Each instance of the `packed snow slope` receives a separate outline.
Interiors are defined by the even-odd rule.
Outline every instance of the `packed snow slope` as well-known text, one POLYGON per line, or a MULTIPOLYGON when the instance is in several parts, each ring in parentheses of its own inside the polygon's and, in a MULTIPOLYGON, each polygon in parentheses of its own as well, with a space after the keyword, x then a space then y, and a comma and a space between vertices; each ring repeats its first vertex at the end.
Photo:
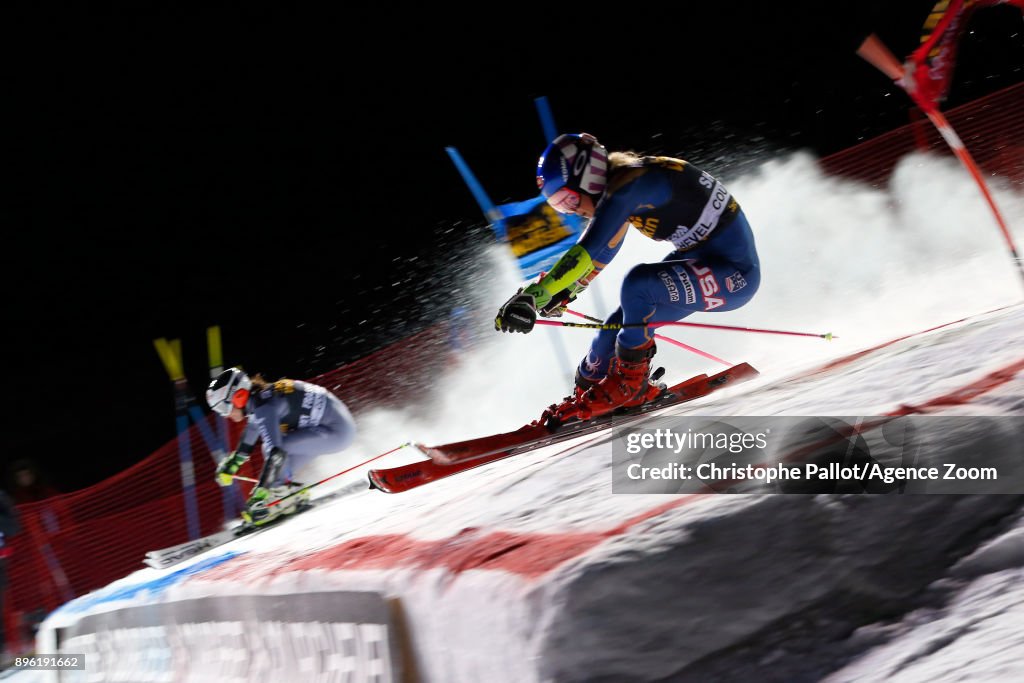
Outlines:
MULTIPOLYGON (((516 456, 395 497, 361 489, 363 470, 338 483, 343 496, 262 535, 214 551, 182 570, 142 570, 51 615, 39 640, 43 652, 53 629, 88 614, 134 605, 218 595, 370 589, 400 599, 414 670, 422 680, 438 682, 804 680, 1011 680, 1024 678, 1024 621, 1021 495, 612 495, 611 438, 604 433, 516 456)), ((963 173, 948 161, 914 156, 900 165, 887 192, 823 177, 810 159, 801 156, 765 165, 758 175, 729 183, 755 228, 764 269, 763 288, 748 307, 734 313, 693 316, 702 322, 835 332, 835 342, 720 332, 667 332, 733 362, 749 361, 764 373, 754 381, 664 412, 670 415, 747 416, 866 416, 900 412, 1001 416, 1016 430, 1024 412, 1022 287, 1008 261, 996 229, 963 173)), ((410 440, 437 443, 516 428, 568 391, 570 367, 561 367, 547 334, 495 338, 441 375, 430 401, 362 416, 360 444, 321 465, 326 472, 410 440)), ((664 251, 633 234, 603 280, 616 283, 631 264, 662 258, 664 251)), ((716 370, 709 362, 660 343, 657 359, 673 379, 716 370)), ((516 288, 511 265, 495 256, 495 282, 479 283, 494 308, 516 288)), ((997 196, 1014 226, 1024 225, 1024 198, 996 181, 997 196)), ((586 350, 587 332, 558 331, 574 360, 586 350)), ((374 466, 396 465, 420 456, 406 449, 374 466)), ((996 454, 1007 469, 1020 464, 1018 451, 996 454)), ((610 307, 615 288, 606 288, 603 298, 610 307)))

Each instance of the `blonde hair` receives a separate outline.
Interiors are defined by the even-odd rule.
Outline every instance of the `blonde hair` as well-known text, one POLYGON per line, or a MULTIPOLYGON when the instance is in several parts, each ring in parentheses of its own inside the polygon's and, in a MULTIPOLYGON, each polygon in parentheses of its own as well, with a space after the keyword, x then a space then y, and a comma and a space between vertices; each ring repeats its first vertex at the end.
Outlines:
POLYGON ((624 167, 635 166, 640 163, 643 158, 642 156, 632 151, 617 151, 609 154, 609 172, 624 167))
POLYGON ((277 393, 282 394, 289 394, 295 392, 294 380, 286 378, 282 378, 272 382, 267 381, 262 374, 258 373, 250 377, 252 384, 253 391, 257 393, 267 389, 271 389, 277 393))
POLYGON ((606 192, 613 193, 617 191, 623 186, 644 172, 641 163, 644 157, 632 151, 619 151, 609 154, 608 181, 606 192))

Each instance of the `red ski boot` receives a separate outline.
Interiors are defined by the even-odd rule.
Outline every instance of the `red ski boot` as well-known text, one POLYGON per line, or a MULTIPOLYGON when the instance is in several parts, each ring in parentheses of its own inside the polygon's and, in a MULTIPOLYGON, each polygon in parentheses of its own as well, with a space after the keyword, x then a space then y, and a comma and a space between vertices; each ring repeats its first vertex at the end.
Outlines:
POLYGON ((578 385, 575 394, 552 410, 547 424, 551 427, 575 420, 586 420, 609 413, 618 408, 635 407, 655 398, 662 392, 663 387, 649 380, 651 359, 657 350, 653 340, 635 350, 616 345, 616 357, 611 360, 607 376, 602 380, 583 392, 578 385))
POLYGON ((592 380, 582 376, 577 368, 575 379, 575 385, 572 394, 563 399, 561 403, 551 405, 545 409, 539 419, 531 424, 535 424, 556 425, 561 423, 554 416, 581 400, 585 392, 598 384, 600 380, 592 380))

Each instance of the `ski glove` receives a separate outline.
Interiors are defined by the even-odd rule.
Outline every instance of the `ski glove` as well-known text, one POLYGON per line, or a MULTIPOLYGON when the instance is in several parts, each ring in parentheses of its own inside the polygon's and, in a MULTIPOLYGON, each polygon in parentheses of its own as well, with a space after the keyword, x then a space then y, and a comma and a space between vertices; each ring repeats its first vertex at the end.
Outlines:
POLYGON ((216 481, 222 486, 230 486, 233 482, 234 477, 244 463, 248 460, 248 456, 235 451, 223 459, 219 464, 216 471, 216 481))
POLYGON ((529 333, 535 325, 537 317, 537 310, 534 296, 521 289, 501 307, 495 319, 495 330, 503 332, 514 332, 529 333))
POLYGON ((552 297, 548 304, 542 307, 538 311, 539 315, 549 318, 554 317, 561 317, 566 311, 569 305, 573 303, 584 290, 586 289, 587 285, 581 285, 574 283, 569 288, 552 297))

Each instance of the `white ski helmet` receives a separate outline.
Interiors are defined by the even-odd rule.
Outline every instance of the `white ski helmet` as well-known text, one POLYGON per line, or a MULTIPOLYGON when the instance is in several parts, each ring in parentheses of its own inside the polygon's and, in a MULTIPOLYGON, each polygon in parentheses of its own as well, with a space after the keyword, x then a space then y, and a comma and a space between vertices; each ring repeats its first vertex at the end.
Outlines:
POLYGON ((249 377, 239 368, 232 368, 225 371, 212 381, 206 392, 206 399, 211 410, 225 417, 231 414, 233 408, 243 409, 248 400, 252 383, 249 377))

